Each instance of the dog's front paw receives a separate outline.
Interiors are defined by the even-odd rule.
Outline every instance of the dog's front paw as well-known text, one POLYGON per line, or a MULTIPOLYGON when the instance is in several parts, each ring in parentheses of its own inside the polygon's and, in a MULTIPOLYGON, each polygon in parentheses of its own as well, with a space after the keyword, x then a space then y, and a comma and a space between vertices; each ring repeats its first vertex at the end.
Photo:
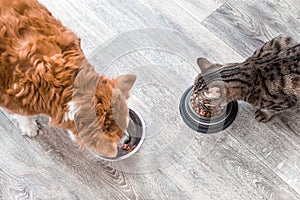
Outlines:
POLYGON ((30 122, 31 123, 24 124, 23 126, 23 124, 19 126, 20 130, 21 130, 21 134, 24 135, 31 137, 34 137, 38 135, 38 126, 35 120, 32 119, 30 122))
POLYGON ((272 118, 274 114, 270 113, 269 111, 265 111, 264 109, 264 111, 260 109, 257 109, 255 113, 255 119, 259 122, 263 122, 263 123, 267 122, 272 118))
POLYGON ((36 121, 31 117, 24 116, 18 115, 12 115, 14 116, 10 117, 11 120, 16 127, 18 127, 21 132, 22 135, 26 135, 30 137, 33 137, 37 135, 38 133, 38 126, 36 121))

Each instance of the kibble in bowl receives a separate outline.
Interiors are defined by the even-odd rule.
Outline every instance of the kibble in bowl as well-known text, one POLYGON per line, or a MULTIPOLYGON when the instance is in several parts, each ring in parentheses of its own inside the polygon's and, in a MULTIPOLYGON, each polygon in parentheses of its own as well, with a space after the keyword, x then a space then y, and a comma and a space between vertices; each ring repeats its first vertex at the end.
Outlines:
POLYGON ((224 110, 224 107, 218 106, 212 107, 208 107, 203 104, 199 98, 195 94, 190 96, 190 101, 192 109, 199 115, 203 117, 209 118, 218 116, 222 114, 224 110))
POLYGON ((222 106, 209 107, 205 106, 202 102, 196 95, 192 95, 193 93, 193 85, 186 90, 182 96, 179 107, 181 116, 183 120, 189 127, 198 132, 205 133, 213 133, 218 132, 225 129, 230 126, 235 119, 238 111, 238 105, 237 101, 230 102, 227 106, 221 107, 222 106))

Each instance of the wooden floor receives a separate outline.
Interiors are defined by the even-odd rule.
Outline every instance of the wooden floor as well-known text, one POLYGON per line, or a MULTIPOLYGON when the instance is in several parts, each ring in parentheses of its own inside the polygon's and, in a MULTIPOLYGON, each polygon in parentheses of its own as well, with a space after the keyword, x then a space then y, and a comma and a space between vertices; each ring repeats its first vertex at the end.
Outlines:
POLYGON ((42 130, 36 138, 23 137, 1 111, 0 114, 0 199, 70 199, 106 200, 143 199, 147 200, 156 199, 234 200, 243 199, 259 199, 300 200, 300 113, 282 115, 265 124, 256 122, 253 117, 254 108, 241 102, 237 119, 227 130, 213 135, 203 135, 189 129, 182 121, 178 109, 179 100, 185 89, 193 83, 193 79, 199 71, 195 63, 196 58, 204 56, 215 62, 237 62, 246 58, 265 41, 280 34, 289 35, 300 41, 300 7, 299 0, 136 0, 66 0, 62 1, 40 0, 50 11, 68 27, 81 37, 84 51, 99 73, 114 76, 125 73, 134 73, 138 75, 138 79, 133 89, 129 105, 139 111, 146 123, 146 140, 138 153, 126 161, 111 163, 96 159, 85 151, 80 151, 63 130, 48 127, 46 118, 41 116, 37 119, 42 130))

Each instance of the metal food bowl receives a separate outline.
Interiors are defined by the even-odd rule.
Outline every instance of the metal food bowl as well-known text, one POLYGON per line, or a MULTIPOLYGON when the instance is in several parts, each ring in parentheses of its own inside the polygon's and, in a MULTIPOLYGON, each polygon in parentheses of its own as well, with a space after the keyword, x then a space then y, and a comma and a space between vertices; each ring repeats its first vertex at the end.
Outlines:
POLYGON ((134 146, 136 147, 131 151, 128 151, 124 150, 119 147, 118 148, 118 152, 117 156, 112 158, 108 157, 102 156, 91 151, 92 153, 95 157, 109 161, 118 161, 123 160, 128 158, 134 154, 139 150, 143 143, 145 136, 145 124, 140 114, 139 114, 135 111, 133 109, 129 109, 129 116, 130 118, 128 126, 126 130, 126 131, 130 136, 131 137, 130 141, 127 145, 134 146))
POLYGON ((224 107, 221 109, 223 110, 221 114, 217 116, 209 117, 211 118, 205 117, 204 117, 196 113, 192 107, 190 100, 193 90, 193 86, 190 86, 184 93, 181 99, 179 107, 182 118, 187 125, 192 129, 198 132, 205 133, 215 133, 223 130, 230 126, 235 119, 238 111, 238 103, 237 101, 233 101, 228 104, 224 107))

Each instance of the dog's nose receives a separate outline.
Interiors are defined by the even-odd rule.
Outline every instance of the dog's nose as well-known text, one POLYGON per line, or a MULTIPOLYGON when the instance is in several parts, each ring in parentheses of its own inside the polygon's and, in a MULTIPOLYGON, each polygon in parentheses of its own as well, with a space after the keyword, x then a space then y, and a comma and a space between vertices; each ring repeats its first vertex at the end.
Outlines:
POLYGON ((126 132, 125 130, 124 135, 119 142, 119 145, 129 144, 131 140, 131 137, 127 131, 126 132))
POLYGON ((130 143, 131 139, 131 137, 127 131, 125 131, 124 138, 124 144, 126 144, 130 143))

